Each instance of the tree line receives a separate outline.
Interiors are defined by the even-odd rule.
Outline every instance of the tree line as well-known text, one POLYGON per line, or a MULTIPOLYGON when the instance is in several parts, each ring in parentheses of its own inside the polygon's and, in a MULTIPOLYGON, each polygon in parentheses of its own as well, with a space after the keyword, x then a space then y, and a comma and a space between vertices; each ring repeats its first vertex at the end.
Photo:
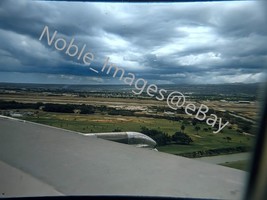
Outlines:
POLYGON ((149 129, 146 127, 141 127, 141 131, 140 132, 150 137, 157 142, 158 145, 161 146, 169 144, 179 144, 188 145, 193 142, 192 138, 188 135, 187 134, 180 131, 175 132, 172 136, 169 135, 161 131, 154 129, 149 129))

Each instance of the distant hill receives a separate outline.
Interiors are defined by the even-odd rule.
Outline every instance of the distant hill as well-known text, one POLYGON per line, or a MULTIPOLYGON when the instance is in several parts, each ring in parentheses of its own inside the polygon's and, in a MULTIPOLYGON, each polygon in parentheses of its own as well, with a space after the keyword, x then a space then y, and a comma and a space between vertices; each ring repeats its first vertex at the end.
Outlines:
MULTIPOLYGON (((172 91, 179 91, 185 94, 189 94, 191 93, 197 95, 197 94, 206 95, 220 95, 218 94, 227 95, 243 94, 250 95, 255 95, 258 91, 261 83, 250 83, 246 84, 242 83, 234 83, 232 84, 206 84, 200 85, 202 84, 196 85, 182 84, 162 85, 158 85, 159 88, 163 88, 172 91)), ((113 92, 129 92, 134 88, 126 85, 77 85, 55 84, 32 84, 26 83, 28 84, 22 83, 0 83, 0 89, 24 90, 39 91, 56 91, 89 92, 106 92, 104 91, 113 92)))

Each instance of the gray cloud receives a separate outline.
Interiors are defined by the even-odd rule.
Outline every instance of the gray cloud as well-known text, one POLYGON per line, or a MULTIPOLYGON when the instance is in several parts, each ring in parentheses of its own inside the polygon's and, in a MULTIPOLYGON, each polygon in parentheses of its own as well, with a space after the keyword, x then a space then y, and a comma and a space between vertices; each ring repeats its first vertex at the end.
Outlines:
POLYGON ((255 82, 263 80, 267 57, 267 47, 263 41, 267 41, 266 10, 266 6, 256 2, 221 2, 162 4, 137 4, 70 2, 9 1, 0 1, 0 82, 17 73, 20 81, 38 81, 33 74, 42 82, 56 81, 56 77, 63 82, 67 80, 71 83, 103 83, 103 79, 110 79, 108 83, 115 82, 104 75, 100 77, 91 71, 78 60, 56 50, 38 39, 45 25, 49 26, 51 34, 57 29, 59 36, 64 38, 69 42, 73 37, 77 45, 81 48, 83 44, 87 44, 87 50, 95 54, 95 60, 91 66, 99 69, 108 55, 114 63, 126 70, 155 83, 215 83, 238 82, 255 82))

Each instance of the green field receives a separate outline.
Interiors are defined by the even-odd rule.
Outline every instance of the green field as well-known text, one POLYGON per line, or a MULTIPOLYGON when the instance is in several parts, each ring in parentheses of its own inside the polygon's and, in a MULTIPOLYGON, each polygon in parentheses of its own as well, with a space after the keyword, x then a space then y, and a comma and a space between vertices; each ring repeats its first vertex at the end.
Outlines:
POLYGON ((169 134, 174 134, 174 131, 177 130, 180 125, 180 123, 164 119, 158 119, 142 117, 133 117, 113 115, 109 115, 95 114, 89 115, 73 114, 51 113, 46 113, 42 112, 38 117, 24 117, 23 119, 39 123, 53 126, 84 133, 110 132, 116 129, 120 129, 122 131, 140 131, 141 127, 143 126, 164 131, 169 134))
POLYGON ((212 130, 204 131, 203 128, 208 128, 207 124, 201 123, 197 124, 201 129, 197 132, 192 125, 182 121, 173 121, 165 119, 158 119, 146 117, 126 116, 114 115, 94 114, 90 115, 74 114, 52 113, 42 111, 36 116, 26 116, 22 118, 26 120, 48 125, 70 130, 86 133, 109 132, 114 131, 115 129, 123 131, 135 131, 139 132, 143 126, 144 126, 150 129, 156 129, 164 132, 172 136, 176 131, 180 131, 181 123, 185 124, 185 128, 184 132, 190 136, 194 141, 189 145, 182 145, 172 144, 156 147, 160 151, 173 154, 177 154, 200 151, 205 151, 207 150, 241 146, 251 147, 253 138, 250 136, 240 135, 235 131, 237 130, 225 128, 224 133, 213 134, 212 130), (231 137, 230 141, 226 140, 225 137, 231 137))
POLYGON ((245 171, 249 171, 248 166, 248 162, 247 160, 243 160, 241 161, 229 162, 221 164, 220 165, 226 166, 232 168, 239 169, 245 171))

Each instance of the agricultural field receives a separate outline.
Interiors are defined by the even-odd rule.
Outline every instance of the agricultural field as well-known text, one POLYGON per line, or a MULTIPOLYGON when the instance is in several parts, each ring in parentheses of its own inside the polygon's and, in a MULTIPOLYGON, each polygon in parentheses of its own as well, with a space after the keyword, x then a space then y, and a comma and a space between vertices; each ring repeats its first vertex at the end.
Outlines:
MULTIPOLYGON (((254 85, 228 85, 227 87, 223 85, 207 86, 184 86, 179 89, 186 91, 193 91, 189 95, 187 103, 192 103, 199 107, 202 103, 210 108, 209 114, 212 113, 223 119, 223 123, 229 120, 229 124, 223 130, 216 134, 213 133, 218 127, 213 128, 204 121, 199 121, 188 115, 184 112, 184 108, 174 111, 169 108, 164 101, 158 101, 152 98, 145 96, 133 96, 131 89, 123 90, 118 90, 117 86, 103 86, 100 89, 95 86, 68 86, 73 88, 66 90, 57 85, 24 85, 23 88, 16 85, 4 85, 0 89, 0 112, 4 115, 16 117, 29 121, 83 133, 89 133, 131 131, 141 132, 147 130, 160 135, 148 135, 155 140, 159 139, 157 150, 163 152, 186 157, 193 158, 221 155, 232 154, 251 151, 257 129, 258 108, 260 104, 255 95, 251 89, 257 87, 254 85), (189 143, 180 143, 173 139, 176 132, 187 135, 190 139, 189 143), (208 93, 205 88, 209 88, 208 93)), ((228 166, 244 170, 247 161, 226 163, 224 164, 228 166)), ((177 89, 173 86, 169 86, 169 89, 177 89)))
MULTIPOLYGON (((111 115, 94 114, 90 115, 72 114, 53 113, 43 112, 39 112, 38 116, 32 116, 22 117, 26 120, 48 125, 84 133, 112 132, 113 131, 135 131, 140 132, 142 127, 146 127, 150 129, 156 129, 166 133, 171 136, 176 132, 181 130, 183 122, 164 119, 158 119, 146 117, 111 115)), ((223 133, 214 134, 210 131, 204 131, 203 129, 208 126, 204 124, 199 124, 200 129, 197 133, 192 125, 185 125, 184 132, 190 136, 193 140, 193 144, 187 145, 171 144, 157 147, 158 150, 164 152, 178 155, 180 154, 206 150, 229 148, 232 148, 240 146, 246 147, 250 147, 253 141, 253 137, 239 134, 230 129, 226 129, 223 133), (225 139, 228 137, 232 139, 229 140, 225 139)))

